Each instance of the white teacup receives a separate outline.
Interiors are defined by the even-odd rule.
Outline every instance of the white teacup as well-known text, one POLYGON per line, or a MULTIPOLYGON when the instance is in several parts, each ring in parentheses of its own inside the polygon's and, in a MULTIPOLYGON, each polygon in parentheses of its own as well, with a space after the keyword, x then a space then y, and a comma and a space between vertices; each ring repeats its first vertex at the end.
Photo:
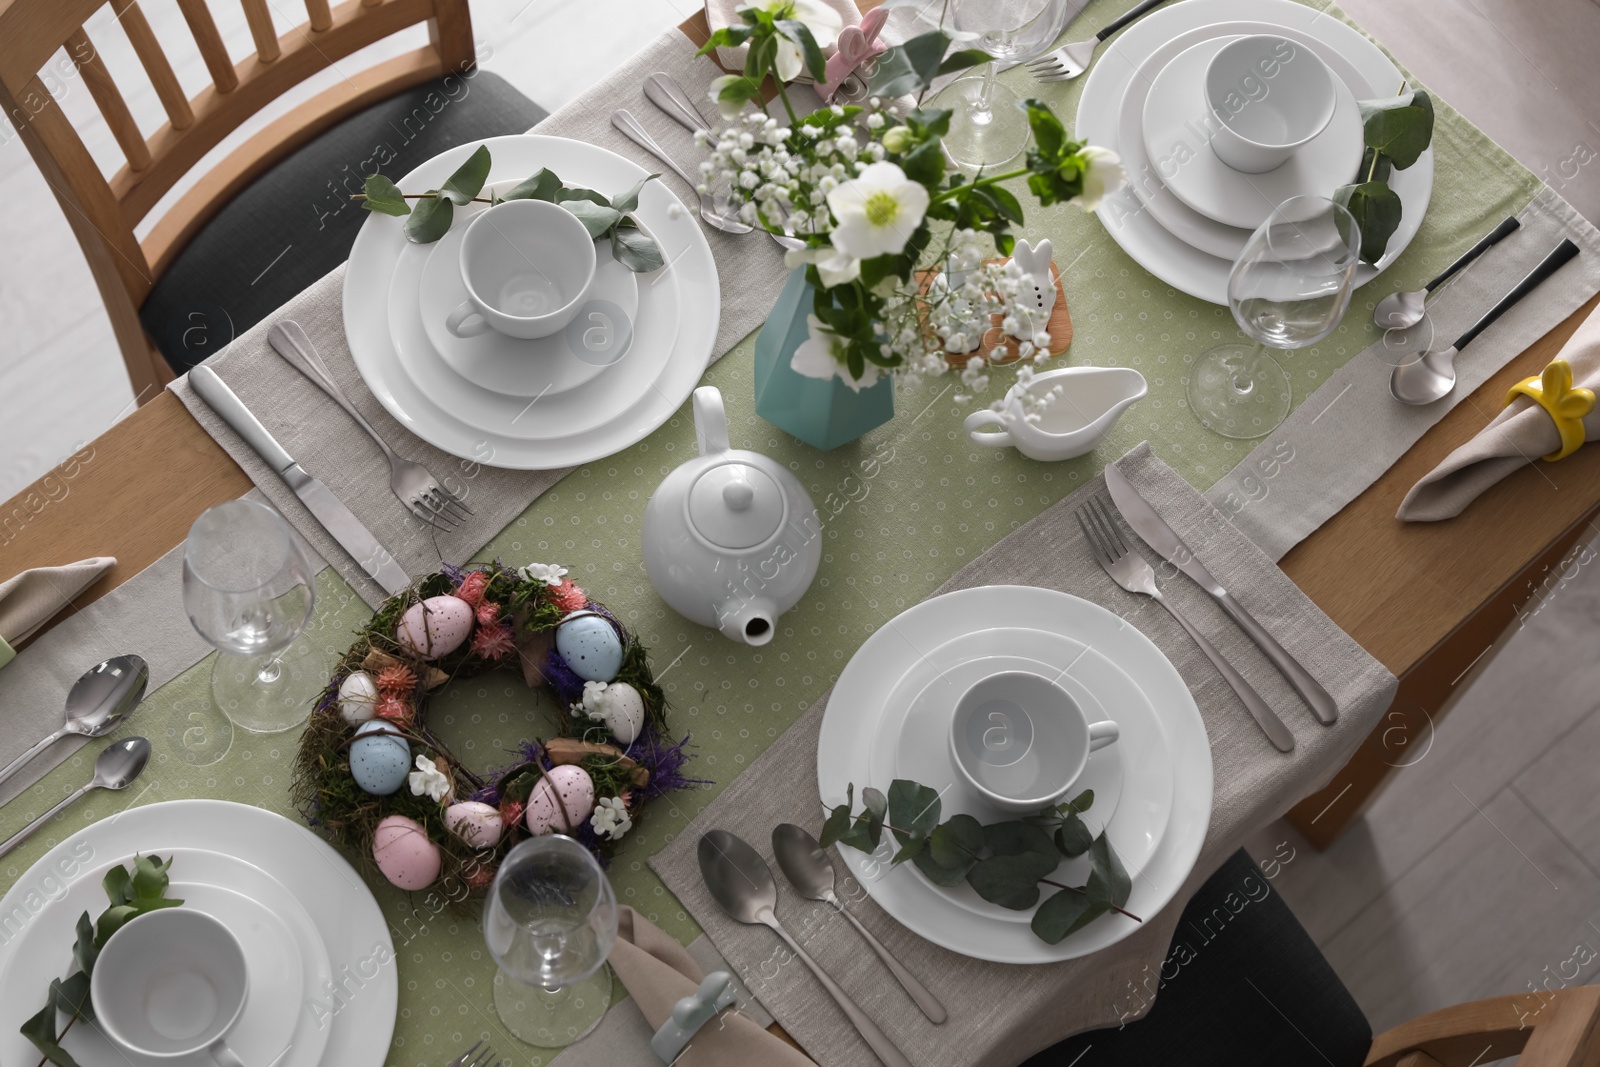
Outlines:
POLYGON ((1147 384, 1141 374, 1129 368, 1070 367, 1035 375, 1028 389, 1040 397, 1059 385, 1063 394, 1048 403, 1036 422, 1028 421, 1015 385, 1008 393, 999 412, 986 408, 969 414, 963 425, 971 441, 978 445, 1013 446, 1029 458, 1046 463, 1081 456, 1098 447, 1126 408, 1147 394, 1147 384))
POLYGON ((224 1040, 242 1013, 248 998, 248 973, 243 950, 234 935, 217 919, 184 906, 146 913, 128 922, 107 941, 94 966, 90 987, 97 1025, 116 1043, 147 1058, 172 1059, 204 1052, 220 1067, 245 1067, 224 1040))
POLYGON ((951 757, 961 775, 991 805, 1010 812, 1033 812, 1061 801, 1083 773, 1089 754, 1118 740, 1120 727, 1111 719, 1090 723, 1080 706, 1064 689, 1042 676, 1019 671, 994 674, 973 685, 959 700, 950 726, 949 741, 951 757))
POLYGON ((1305 46, 1274 35, 1248 35, 1229 42, 1212 59, 1206 72, 1205 91, 1217 129, 1210 141, 1213 152, 1229 167, 1247 173, 1265 173, 1286 162, 1296 150, 1321 133, 1332 119, 1337 99, 1333 76, 1323 61, 1305 46))
POLYGON ((544 201, 516 200, 493 206, 474 218, 462 238, 459 256, 461 274, 469 298, 451 310, 445 328, 458 337, 471 337, 491 329, 515 338, 534 339, 558 332, 573 319, 592 286, 596 270, 595 244, 584 225, 564 207, 544 201))

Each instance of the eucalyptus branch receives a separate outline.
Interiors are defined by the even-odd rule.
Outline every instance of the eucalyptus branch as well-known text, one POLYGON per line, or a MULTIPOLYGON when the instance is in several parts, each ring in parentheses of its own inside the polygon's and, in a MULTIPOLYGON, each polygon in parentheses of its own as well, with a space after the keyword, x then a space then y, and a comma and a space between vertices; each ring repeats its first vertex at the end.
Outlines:
MULTIPOLYGON (((1039 883, 1087 896, 1087 891, 1085 887, 1077 887, 1058 882, 1048 878, 1042 878, 1039 883)), ((1142 918, 1116 905, 1107 905, 1114 911, 1142 924, 1142 918)))
MULTIPOLYGON (((405 199, 436 199, 441 195, 436 191, 424 192, 426 193, 398 194, 405 199)), ((494 203, 493 198, 473 197, 470 202, 490 204, 494 203)), ((366 193, 361 194, 351 194, 350 199, 354 201, 364 201, 369 199, 366 193)))

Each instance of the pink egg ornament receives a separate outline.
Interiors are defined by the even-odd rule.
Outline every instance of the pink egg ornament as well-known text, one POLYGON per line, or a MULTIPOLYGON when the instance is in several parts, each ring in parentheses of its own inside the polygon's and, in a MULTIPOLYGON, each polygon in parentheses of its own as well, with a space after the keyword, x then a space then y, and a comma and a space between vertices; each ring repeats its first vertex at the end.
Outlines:
POLYGON ((397 628, 396 639, 403 648, 422 659, 433 660, 445 656, 458 649, 470 636, 473 624, 473 609, 464 601, 449 594, 429 598, 408 608, 402 616, 397 628))
POLYGON ((445 812, 443 819, 446 827, 474 849, 494 848, 499 842, 504 832, 504 823, 498 809, 485 803, 473 801, 464 801, 451 805, 445 812))
POLYGON ((530 795, 525 811, 525 823, 529 831, 536 836, 551 832, 572 833, 577 826, 588 820, 595 807, 596 795, 593 780, 580 766, 564 765, 553 768, 535 786, 530 795), (572 821, 570 826, 563 817, 563 810, 572 821))
POLYGON ((384 818, 375 829, 373 847, 374 859, 385 878, 398 888, 410 891, 424 890, 439 877, 442 867, 442 854, 419 823, 400 815, 391 815, 384 818))

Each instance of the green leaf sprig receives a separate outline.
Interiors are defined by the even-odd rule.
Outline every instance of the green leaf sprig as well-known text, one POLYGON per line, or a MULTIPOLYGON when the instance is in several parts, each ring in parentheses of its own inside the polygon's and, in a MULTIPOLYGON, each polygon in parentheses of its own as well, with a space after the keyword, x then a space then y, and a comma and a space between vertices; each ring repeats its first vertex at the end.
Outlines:
POLYGON ((184 901, 167 897, 171 859, 163 862, 156 856, 137 856, 131 869, 119 865, 109 869, 101 882, 111 906, 93 922, 85 911, 77 921, 73 957, 78 969, 64 980, 57 978, 51 982, 44 1007, 21 1026, 20 1031, 43 1054, 40 1067, 47 1062, 62 1067, 79 1067, 59 1042, 80 1018, 94 1021, 89 982, 100 951, 113 934, 133 918, 152 911, 179 906, 184 901), (69 1016, 66 1025, 58 1029, 59 1014, 69 1016))
POLYGON ((1067 802, 1022 819, 984 825, 968 814, 958 814, 941 823, 939 792, 911 780, 895 779, 886 794, 869 786, 862 791, 862 812, 855 812, 853 783, 847 790, 847 803, 832 808, 819 837, 823 847, 838 843, 869 853, 879 849, 886 827, 899 845, 890 865, 911 861, 935 884, 950 887, 965 881, 985 900, 1011 910, 1037 908, 1030 927, 1041 940, 1053 945, 1110 911, 1143 921, 1123 908, 1131 892, 1131 879, 1103 833, 1094 836, 1080 817, 1093 805, 1093 792, 1087 790, 1067 802), (1085 886, 1069 886, 1049 878, 1063 859, 1088 853, 1091 870, 1085 886), (1041 884, 1061 890, 1040 902, 1041 884))
POLYGON ((502 196, 492 193, 487 197, 480 196, 491 167, 490 151, 483 144, 437 189, 418 194, 404 194, 391 181, 378 173, 365 178, 364 193, 355 196, 365 210, 406 218, 405 233, 410 242, 424 244, 439 240, 452 228, 454 207, 476 202, 492 205, 520 199, 540 200, 561 205, 581 221, 592 239, 609 238, 614 258, 635 272, 648 274, 666 263, 656 242, 640 230, 634 215, 643 186, 660 175, 649 174, 626 192, 610 199, 591 189, 565 185, 555 173, 544 167, 502 196), (407 200, 418 200, 415 208, 407 200))
POLYGON ((1403 92, 1392 98, 1359 102, 1365 148, 1360 170, 1361 181, 1340 187, 1332 198, 1352 212, 1360 232, 1360 259, 1375 265, 1384 254, 1403 217, 1403 203, 1387 182, 1393 170, 1404 170, 1415 164, 1431 142, 1435 115, 1429 94, 1419 91, 1403 92))

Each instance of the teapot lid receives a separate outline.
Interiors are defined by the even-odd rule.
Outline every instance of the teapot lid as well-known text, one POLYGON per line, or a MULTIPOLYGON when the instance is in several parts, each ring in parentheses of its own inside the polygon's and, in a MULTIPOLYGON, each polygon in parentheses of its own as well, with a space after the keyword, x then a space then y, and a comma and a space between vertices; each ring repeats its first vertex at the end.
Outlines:
POLYGON ((783 491, 771 477, 757 467, 743 462, 731 461, 718 464, 701 474, 690 489, 688 500, 688 516, 691 525, 700 536, 715 547, 734 550, 751 548, 769 539, 784 521, 785 503, 783 491))

